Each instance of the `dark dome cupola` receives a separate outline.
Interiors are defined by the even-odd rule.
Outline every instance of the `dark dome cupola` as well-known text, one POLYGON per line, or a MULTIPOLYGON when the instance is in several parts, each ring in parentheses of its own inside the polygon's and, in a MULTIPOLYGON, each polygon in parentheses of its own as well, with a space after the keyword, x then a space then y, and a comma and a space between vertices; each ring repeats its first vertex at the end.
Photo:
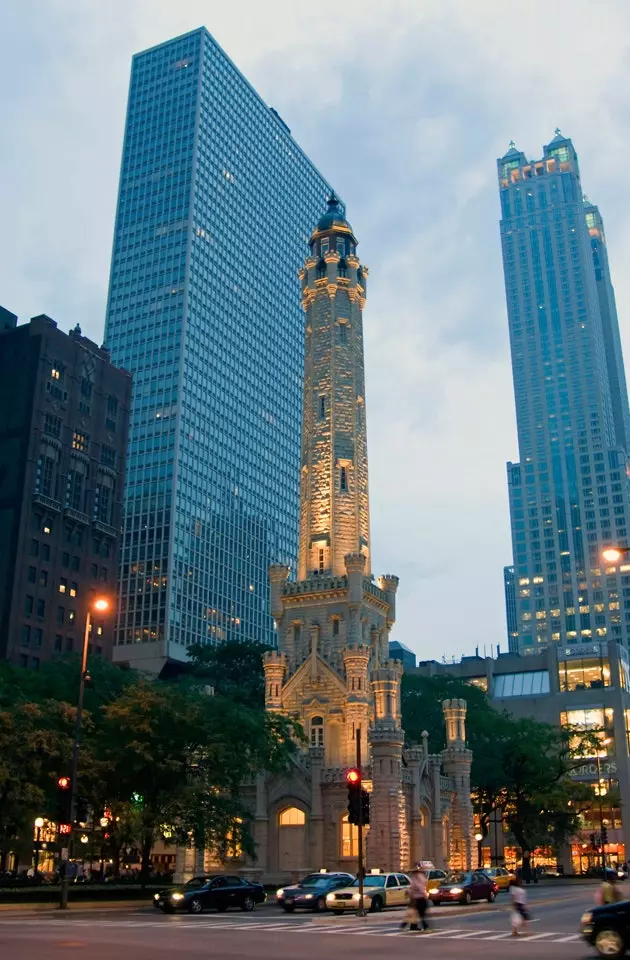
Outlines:
POLYGON ((327 199, 327 210, 319 220, 310 240, 310 246, 312 257, 323 258, 330 251, 337 251, 342 258, 351 255, 355 255, 357 242, 352 231, 352 227, 346 219, 344 206, 333 191, 327 199))

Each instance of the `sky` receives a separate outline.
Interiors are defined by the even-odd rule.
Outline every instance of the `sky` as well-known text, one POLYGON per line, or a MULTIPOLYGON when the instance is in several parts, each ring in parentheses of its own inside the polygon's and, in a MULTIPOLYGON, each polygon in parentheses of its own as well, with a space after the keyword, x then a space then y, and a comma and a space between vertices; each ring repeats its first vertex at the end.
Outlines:
POLYGON ((34 0, 2 0, 0 16, 0 303, 25 320, 45 312, 67 331, 79 322, 85 334, 101 342, 131 56, 135 52, 205 24, 262 96, 285 120, 299 144, 343 197, 371 279, 364 318, 370 472, 373 570, 400 576, 395 637, 425 659, 506 650, 503 566, 511 562, 505 462, 518 459, 499 235, 496 163, 512 139, 533 160, 558 127, 575 141, 584 188, 603 213, 624 343, 630 339, 630 189, 627 158, 630 154, 630 4, 627 0, 356 0, 318 6, 287 0, 34 0))

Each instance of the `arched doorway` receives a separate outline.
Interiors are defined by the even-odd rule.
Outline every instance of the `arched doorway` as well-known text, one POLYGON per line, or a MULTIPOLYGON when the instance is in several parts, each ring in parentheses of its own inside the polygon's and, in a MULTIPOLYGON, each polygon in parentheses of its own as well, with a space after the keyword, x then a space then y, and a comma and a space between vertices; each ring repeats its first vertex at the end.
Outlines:
POLYGON ((306 816, 304 811, 294 806, 290 806, 281 810, 278 815, 278 839, 279 869, 283 872, 298 872, 304 869, 306 865, 306 816))

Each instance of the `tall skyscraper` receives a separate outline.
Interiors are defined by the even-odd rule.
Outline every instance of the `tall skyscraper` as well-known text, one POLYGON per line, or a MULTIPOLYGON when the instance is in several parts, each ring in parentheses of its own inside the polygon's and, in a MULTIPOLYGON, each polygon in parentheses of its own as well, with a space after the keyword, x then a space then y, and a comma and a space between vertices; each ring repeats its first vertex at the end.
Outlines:
POLYGON ((506 566, 504 569, 504 589, 506 608, 508 651, 514 653, 518 652, 518 623, 516 605, 516 595, 515 572, 513 566, 506 566))
POLYGON ((267 106, 205 29, 200 29, 134 56, 133 60, 112 259, 106 337, 113 359, 134 374, 116 659, 157 671, 167 659, 185 661, 189 644, 237 638, 274 643, 266 574, 270 561, 294 564, 299 495, 295 467, 299 462, 304 323, 297 277, 311 231, 331 189, 295 142, 279 115, 267 106))
MULTIPOLYGON (((122 494, 131 391, 131 376, 111 365, 109 352, 81 335, 78 327, 66 335, 49 316, 41 315, 17 326, 17 317, 0 306, 0 658, 33 670, 60 653, 82 650, 87 615, 97 597, 106 597, 114 608, 122 512, 122 494)), ((112 615, 93 615, 90 643, 93 653, 111 658, 114 632, 112 615)))
POLYGON ((572 142, 557 131, 540 160, 530 162, 513 144, 498 164, 501 211, 501 231, 515 395, 520 463, 508 463, 519 653, 532 653, 553 642, 586 644, 609 637, 627 643, 630 618, 630 561, 608 566, 602 563, 602 549, 610 544, 627 542, 630 511, 629 412, 621 343, 600 211, 583 197, 577 156, 572 142))

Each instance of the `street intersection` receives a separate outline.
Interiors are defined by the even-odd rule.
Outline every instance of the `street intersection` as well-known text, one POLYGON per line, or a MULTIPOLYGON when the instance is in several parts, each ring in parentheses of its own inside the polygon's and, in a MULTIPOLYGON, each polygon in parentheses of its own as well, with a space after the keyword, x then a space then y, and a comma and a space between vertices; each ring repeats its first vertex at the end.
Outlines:
POLYGON ((342 917, 284 914, 271 905, 251 914, 162 915, 143 908, 113 915, 111 911, 52 913, 34 916, 0 915, 0 956, 12 960, 52 960, 64 952, 68 956, 89 953, 91 960, 160 960, 174 956, 243 960, 321 960, 322 955, 338 954, 350 958, 381 958, 393 953, 403 958, 418 956, 418 951, 427 960, 453 960, 457 957, 545 960, 551 953, 560 960, 579 960, 593 955, 589 947, 581 941, 578 931, 580 914, 593 903, 594 888, 532 889, 530 900, 532 919, 528 935, 512 939, 509 926, 509 903, 505 894, 493 905, 434 908, 429 916, 430 932, 416 935, 400 929, 403 911, 389 911, 362 919, 351 915, 342 917))

